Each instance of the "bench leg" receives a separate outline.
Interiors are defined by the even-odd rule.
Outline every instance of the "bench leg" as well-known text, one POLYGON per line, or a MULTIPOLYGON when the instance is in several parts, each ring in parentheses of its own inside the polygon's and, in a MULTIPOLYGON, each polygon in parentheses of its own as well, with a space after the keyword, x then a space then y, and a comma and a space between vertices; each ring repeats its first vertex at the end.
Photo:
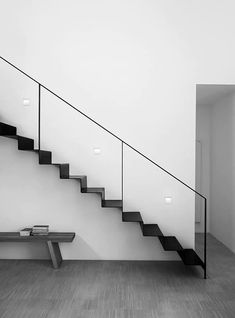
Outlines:
POLYGON ((62 262, 62 258, 59 246, 59 243, 55 242, 48 241, 47 243, 48 247, 52 262, 53 266, 55 269, 59 268, 59 267, 62 262))

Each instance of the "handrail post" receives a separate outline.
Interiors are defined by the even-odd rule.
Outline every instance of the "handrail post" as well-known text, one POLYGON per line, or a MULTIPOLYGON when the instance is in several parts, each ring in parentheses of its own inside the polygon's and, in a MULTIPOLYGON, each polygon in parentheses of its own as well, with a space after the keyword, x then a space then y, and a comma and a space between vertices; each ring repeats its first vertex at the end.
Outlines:
POLYGON ((204 279, 208 278, 207 277, 207 200, 208 199, 204 198, 204 215, 205 213, 204 222, 204 279))
POLYGON ((121 143, 121 188, 122 204, 122 213, 124 209, 124 204, 123 199, 124 195, 123 191, 124 193, 124 174, 123 170, 124 166, 124 159, 123 144, 123 140, 121 143))
POLYGON ((41 84, 38 84, 38 148, 40 152, 41 149, 41 84))

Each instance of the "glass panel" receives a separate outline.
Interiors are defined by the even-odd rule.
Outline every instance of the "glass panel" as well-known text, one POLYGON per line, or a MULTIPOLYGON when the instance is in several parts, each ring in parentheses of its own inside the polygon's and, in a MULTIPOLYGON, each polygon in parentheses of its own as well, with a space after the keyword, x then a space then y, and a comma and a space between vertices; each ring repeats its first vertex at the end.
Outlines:
POLYGON ((175 236, 184 248, 194 248, 195 210, 195 194, 183 185, 134 151, 130 147, 124 146, 124 211, 140 211, 145 223, 154 223, 158 224, 164 235, 175 236))
POLYGON ((57 98, 46 90, 42 90, 41 109, 41 149, 52 151, 54 163, 70 163, 70 175, 87 175, 88 179, 88 187, 105 187, 106 195, 106 199, 121 199, 121 142, 79 113, 57 98))
POLYGON ((4 61, 0 60, 0 104, 1 106, 0 121, 17 127, 17 133, 26 137, 31 138, 35 140, 35 148, 37 147, 38 127, 38 85, 24 75, 13 68, 4 61))

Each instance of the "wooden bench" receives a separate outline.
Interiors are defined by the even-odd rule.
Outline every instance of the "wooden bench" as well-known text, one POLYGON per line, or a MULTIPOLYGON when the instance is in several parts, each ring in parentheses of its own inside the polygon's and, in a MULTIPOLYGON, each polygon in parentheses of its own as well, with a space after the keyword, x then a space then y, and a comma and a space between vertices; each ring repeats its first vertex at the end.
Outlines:
POLYGON ((32 236, 34 235, 26 236, 20 236, 19 232, 0 232, 0 242, 43 242, 47 243, 47 244, 52 262, 53 266, 55 269, 59 268, 60 264, 61 264, 63 259, 62 258, 59 245, 60 242, 70 242, 74 241, 75 233, 71 232, 49 232, 49 234, 44 236, 32 236))

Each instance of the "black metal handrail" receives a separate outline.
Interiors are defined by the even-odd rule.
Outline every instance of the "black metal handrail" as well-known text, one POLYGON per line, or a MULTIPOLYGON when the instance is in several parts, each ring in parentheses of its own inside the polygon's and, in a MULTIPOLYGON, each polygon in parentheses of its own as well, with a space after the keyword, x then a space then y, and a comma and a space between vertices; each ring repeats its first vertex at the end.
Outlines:
MULTIPOLYGON (((141 156, 166 173, 192 191, 203 199, 204 199, 204 214, 205 218, 204 231, 204 278, 208 277, 207 276, 207 236, 206 238, 207 230, 207 199, 205 196, 194 189, 186 183, 164 168, 138 150, 118 136, 99 123, 89 116, 74 106, 63 98, 57 94, 28 74, 10 62, 6 59, 0 55, 0 58, 5 62, 30 79, 34 82, 38 84, 38 122, 39 120, 38 129, 38 145, 40 151, 40 138, 41 134, 40 130, 41 124, 40 126, 41 116, 41 88, 43 88, 62 101, 70 107, 104 130, 122 143, 122 184, 123 182, 123 144, 124 144, 133 150, 141 156)), ((123 186, 122 188, 122 200, 123 198, 123 186)))

